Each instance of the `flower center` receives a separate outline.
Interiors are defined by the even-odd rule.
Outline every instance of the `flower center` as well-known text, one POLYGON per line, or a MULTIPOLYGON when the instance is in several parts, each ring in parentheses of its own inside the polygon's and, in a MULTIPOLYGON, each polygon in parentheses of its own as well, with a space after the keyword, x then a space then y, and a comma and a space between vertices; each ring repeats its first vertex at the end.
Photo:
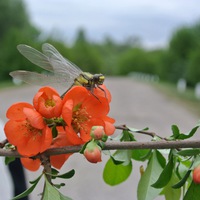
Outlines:
POLYGON ((81 107, 81 105, 78 105, 74 107, 72 117, 72 126, 76 133, 77 131, 77 134, 80 130, 81 129, 85 129, 84 126, 86 126, 87 122, 89 121, 91 117, 88 113, 85 107, 81 107))
POLYGON ((25 121, 27 122, 24 124, 25 131, 24 129, 24 135, 30 138, 32 138, 32 140, 36 140, 37 138, 42 136, 42 130, 36 128, 31 125, 29 121, 25 121))
POLYGON ((55 105, 55 101, 52 99, 47 99, 45 102, 45 106, 48 107, 54 107, 55 105))

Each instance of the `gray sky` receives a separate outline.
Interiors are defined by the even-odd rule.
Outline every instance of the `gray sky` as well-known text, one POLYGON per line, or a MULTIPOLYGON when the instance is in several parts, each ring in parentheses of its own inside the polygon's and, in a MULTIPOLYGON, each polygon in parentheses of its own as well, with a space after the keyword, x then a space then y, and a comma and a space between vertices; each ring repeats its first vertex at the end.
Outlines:
POLYGON ((107 36, 111 36, 115 40, 120 42, 129 37, 140 37, 145 47, 157 47, 166 45, 175 29, 180 26, 193 24, 200 20, 200 0, 120 0, 83 0, 85 1, 77 0, 24 0, 28 8, 29 14, 33 23, 46 33, 52 33, 65 39, 67 43, 71 42, 75 36, 76 33, 79 28, 84 28, 89 39, 96 41, 102 41, 107 36))

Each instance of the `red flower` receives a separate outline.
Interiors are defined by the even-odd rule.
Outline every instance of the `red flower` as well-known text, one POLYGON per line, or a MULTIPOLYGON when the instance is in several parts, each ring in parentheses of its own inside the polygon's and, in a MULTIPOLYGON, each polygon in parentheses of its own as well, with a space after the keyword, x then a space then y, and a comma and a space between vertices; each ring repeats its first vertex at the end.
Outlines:
POLYGON ((18 103, 14 104, 8 109, 7 114, 7 118, 9 118, 9 120, 5 125, 4 130, 7 138, 9 142, 10 143, 16 146, 18 151, 21 155, 27 156, 31 156, 35 155, 44 151, 48 148, 50 147, 52 140, 52 136, 51 129, 44 123, 43 118, 38 112, 34 110, 33 106, 27 103, 18 103))
POLYGON ((61 115, 62 105, 62 100, 57 92, 53 88, 49 87, 42 87, 34 97, 33 102, 33 104, 35 108, 43 117, 48 118, 58 117, 61 115))
POLYGON ((198 165, 198 166, 194 168, 193 173, 193 181, 198 184, 200 183, 200 165, 198 165))
POLYGON ((65 96, 63 100, 64 103, 62 111, 62 116, 66 123, 68 127, 72 127, 76 134, 80 134, 80 138, 85 142, 89 141, 91 139, 90 132, 92 126, 103 126, 105 131, 105 135, 109 135, 113 134, 115 129, 113 125, 114 121, 114 119, 107 117, 107 115, 109 111, 109 102, 107 98, 105 97, 105 93, 101 90, 97 88, 95 88, 95 93, 93 94, 85 88, 80 86, 76 86, 71 89, 65 96), (102 95, 99 96, 95 96, 99 93, 98 92, 102 95), (104 96, 101 94, 104 93, 104 96))
MULTIPOLYGON (((54 148, 67 146, 71 146, 79 144, 82 144, 82 142, 79 137, 75 134, 73 136, 73 132, 71 133, 72 130, 71 130, 66 127, 68 129, 64 130, 61 126, 57 127, 58 135, 56 138, 54 138, 50 147, 50 148, 54 148)), ((72 154, 72 153, 68 154, 64 154, 52 156, 50 158, 50 162, 52 166, 58 169, 60 169, 65 162, 72 154)), ((21 158, 21 161, 24 167, 29 170, 31 171, 35 171, 38 170, 41 164, 41 161, 38 159, 25 158, 21 158)))
POLYGON ((27 169, 31 171, 37 171, 39 168, 41 164, 41 163, 40 159, 25 158, 20 158, 22 165, 27 169))

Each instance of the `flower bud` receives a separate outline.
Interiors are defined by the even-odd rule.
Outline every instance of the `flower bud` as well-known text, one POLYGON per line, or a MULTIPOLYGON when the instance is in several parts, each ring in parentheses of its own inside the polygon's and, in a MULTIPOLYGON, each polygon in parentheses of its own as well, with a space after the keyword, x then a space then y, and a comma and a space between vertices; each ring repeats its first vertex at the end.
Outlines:
POLYGON ((198 166, 194 168, 193 173, 193 181, 198 184, 200 184, 200 165, 198 165, 198 166))
POLYGON ((84 151, 84 155, 87 160, 92 163, 102 162, 101 161, 101 148, 93 141, 92 141, 88 143, 84 151))
POLYGON ((103 126, 94 126, 91 128, 90 135, 91 137, 96 140, 101 140, 104 136, 105 135, 104 128, 103 126))

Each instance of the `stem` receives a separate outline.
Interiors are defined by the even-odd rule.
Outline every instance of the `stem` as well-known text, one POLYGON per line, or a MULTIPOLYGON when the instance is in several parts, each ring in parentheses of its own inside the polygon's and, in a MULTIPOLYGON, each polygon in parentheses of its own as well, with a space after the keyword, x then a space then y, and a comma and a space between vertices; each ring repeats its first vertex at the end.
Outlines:
POLYGON ((40 159, 43 166, 44 166, 44 170, 43 171, 46 176, 46 177, 50 184, 51 182, 51 174, 50 176, 51 172, 51 168, 50 157, 47 155, 43 153, 42 152, 39 156, 40 159))
MULTIPOLYGON (((183 140, 179 141, 167 141, 162 141, 142 142, 106 142, 103 150, 107 150, 126 149, 168 149, 187 148, 200 148, 200 140, 193 140, 187 141, 183 140)), ((51 148, 42 153, 38 155, 34 156, 34 158, 40 158, 41 160, 41 155, 48 157, 52 155, 57 155, 71 153, 75 153, 80 151, 83 145, 80 145, 76 146, 69 146, 58 148, 51 148)), ((0 156, 15 157, 23 157, 16 151, 10 150, 0 149, 0 156)), ((49 173, 50 168, 46 168, 45 171, 49 173)))

